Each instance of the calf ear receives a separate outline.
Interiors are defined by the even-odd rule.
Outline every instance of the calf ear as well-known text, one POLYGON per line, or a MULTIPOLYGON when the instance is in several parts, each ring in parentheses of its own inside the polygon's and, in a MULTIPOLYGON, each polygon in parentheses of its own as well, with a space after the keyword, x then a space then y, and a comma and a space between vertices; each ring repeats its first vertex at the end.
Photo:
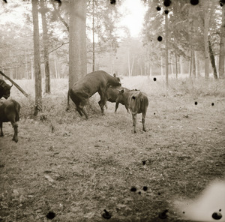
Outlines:
POLYGON ((123 89, 119 91, 120 94, 124 93, 124 89, 123 89))

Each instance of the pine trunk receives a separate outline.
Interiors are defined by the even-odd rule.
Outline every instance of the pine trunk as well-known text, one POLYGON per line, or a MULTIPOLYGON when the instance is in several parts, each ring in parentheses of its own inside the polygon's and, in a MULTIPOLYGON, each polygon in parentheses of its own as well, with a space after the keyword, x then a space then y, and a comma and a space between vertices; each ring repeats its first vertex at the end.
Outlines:
POLYGON ((43 110, 42 109, 42 82, 40 66, 40 59, 39 40, 39 30, 38 11, 38 1, 36 0, 32 0, 32 7, 33 25, 33 34, 34 52, 34 66, 35 84, 35 104, 34 115, 37 115, 39 111, 43 110))
POLYGON ((211 63, 213 70, 213 74, 215 79, 218 79, 217 72, 216 68, 215 59, 212 48, 210 39, 209 42, 209 51, 211 63))
POLYGON ((70 9, 69 40, 69 87, 72 88, 73 84, 78 81, 81 77, 86 75, 87 73, 87 67, 86 46, 86 18, 87 0, 77 0, 75 1, 70 1, 70 9))
POLYGON ((48 31, 46 17, 45 13, 45 9, 44 0, 41 0, 41 14, 42 20, 43 38, 43 45, 44 51, 43 49, 44 55, 45 77, 45 93, 50 93, 50 77, 49 62, 48 45, 48 36, 47 29, 48 31))
POLYGON ((225 49, 225 5, 223 5, 222 10, 222 21, 221 28, 220 41, 220 45, 219 62, 219 78, 225 78, 224 71, 224 65, 225 49))

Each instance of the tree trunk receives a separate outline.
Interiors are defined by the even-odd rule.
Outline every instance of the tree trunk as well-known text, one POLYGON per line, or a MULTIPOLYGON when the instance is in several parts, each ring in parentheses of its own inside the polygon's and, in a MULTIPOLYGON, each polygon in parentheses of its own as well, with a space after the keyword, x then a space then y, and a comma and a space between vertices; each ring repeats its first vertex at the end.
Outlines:
POLYGON ((166 53, 165 58, 166 74, 166 85, 168 88, 168 71, 169 73, 168 66, 168 14, 165 14, 165 31, 166 35, 165 33, 166 42, 165 49, 166 53))
POLYGON ((208 79, 209 77, 209 54, 208 37, 209 23, 210 19, 210 15, 208 7, 209 7, 209 0, 205 0, 206 5, 204 11, 205 11, 204 14, 204 40, 205 56, 205 78, 208 79))
POLYGON ((41 9, 42 24, 43 34, 43 45, 44 51, 43 49, 44 55, 45 77, 45 93, 50 93, 50 77, 49 62, 48 45, 48 36, 47 29, 48 31, 46 17, 45 13, 45 9, 44 0, 41 0, 41 5, 40 3, 41 9))
POLYGON ((177 53, 175 51, 175 68, 176 80, 178 76, 178 64, 177 59, 178 61, 177 57, 177 53))
POLYGON ((78 0, 74 1, 70 1, 70 9, 69 40, 69 87, 72 88, 73 84, 78 81, 81 77, 87 74, 87 67, 86 46, 86 18, 87 0, 78 0))
POLYGON ((179 60, 180 66, 180 74, 183 75, 183 66, 182 57, 181 55, 179 60))
POLYGON ((196 77, 199 78, 200 76, 200 66, 198 57, 198 53, 199 52, 195 51, 195 55, 196 67, 196 77))
POLYGON ((37 115, 39 111, 43 110, 42 109, 42 83, 40 65, 40 60, 39 41, 39 30, 38 11, 38 1, 36 0, 32 0, 32 7, 33 25, 33 35, 34 53, 34 65, 35 83, 35 104, 34 115, 37 115))
POLYGON ((215 79, 218 79, 217 72, 216 68, 215 59, 212 48, 210 39, 209 42, 209 51, 211 63, 213 70, 213 74, 215 79))
POLYGON ((95 19, 94 15, 95 17, 94 12, 95 8, 95 4, 94 1, 96 0, 92 0, 93 2, 93 13, 92 17, 93 19, 92 24, 93 22, 92 26, 93 30, 93 62, 92 66, 93 64, 92 69, 93 73, 95 70, 95 40, 94 36, 95 32, 95 22, 94 17, 95 19))
POLYGON ((221 28, 220 41, 220 45, 219 62, 219 78, 225 78, 224 71, 224 65, 225 49, 225 5, 223 5, 222 10, 222 21, 221 28))
POLYGON ((196 53, 193 49, 193 55, 192 60, 193 58, 192 62, 193 66, 193 77, 196 78, 196 56, 195 55, 196 53))

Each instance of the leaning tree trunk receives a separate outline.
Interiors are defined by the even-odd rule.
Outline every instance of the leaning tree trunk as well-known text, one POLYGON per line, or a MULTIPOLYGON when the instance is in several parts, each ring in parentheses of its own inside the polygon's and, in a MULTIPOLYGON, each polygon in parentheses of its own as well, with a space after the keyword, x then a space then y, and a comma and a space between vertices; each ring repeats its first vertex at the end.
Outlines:
POLYGON ((43 49, 44 57, 45 75, 45 93, 50 93, 50 75, 49 62, 48 45, 48 36, 47 29, 48 31, 46 17, 45 13, 45 9, 44 0, 41 0, 41 14, 42 20, 43 38, 43 45, 44 51, 43 49))
POLYGON ((78 79, 87 74, 87 68, 86 47, 86 18, 87 0, 78 0, 74 1, 70 1, 70 9, 69 40, 69 87, 72 88, 73 84, 78 81, 78 79))
POLYGON ((169 85, 168 80, 169 69, 168 64, 168 14, 165 14, 165 34, 166 32, 165 36, 166 40, 165 41, 165 53, 166 51, 165 55, 165 59, 166 73, 166 85, 168 88, 168 83, 169 85))
POLYGON ((42 108, 42 87, 41 82, 42 84, 40 65, 40 59, 39 40, 39 30, 38 11, 38 1, 36 0, 32 0, 32 7, 33 25, 33 34, 34 52, 34 66, 35 84, 35 104, 34 115, 37 115, 40 110, 41 112, 42 108))
POLYGON ((219 78, 225 78, 224 71, 224 65, 225 49, 225 5, 223 5, 222 8, 222 21, 221 28, 220 41, 220 45, 219 62, 219 78))
POLYGON ((209 39, 209 51, 211 63, 213 70, 213 74, 215 79, 218 79, 216 66, 215 62, 215 58, 213 52, 211 44, 211 42, 209 39))

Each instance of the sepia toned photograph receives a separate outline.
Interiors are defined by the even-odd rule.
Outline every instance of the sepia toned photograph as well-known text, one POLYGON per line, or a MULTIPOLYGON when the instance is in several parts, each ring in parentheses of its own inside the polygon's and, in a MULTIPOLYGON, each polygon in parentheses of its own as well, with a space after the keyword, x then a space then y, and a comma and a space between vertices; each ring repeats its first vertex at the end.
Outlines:
POLYGON ((225 222, 225 16, 225 0, 0 0, 0 222, 158 222, 225 222))

